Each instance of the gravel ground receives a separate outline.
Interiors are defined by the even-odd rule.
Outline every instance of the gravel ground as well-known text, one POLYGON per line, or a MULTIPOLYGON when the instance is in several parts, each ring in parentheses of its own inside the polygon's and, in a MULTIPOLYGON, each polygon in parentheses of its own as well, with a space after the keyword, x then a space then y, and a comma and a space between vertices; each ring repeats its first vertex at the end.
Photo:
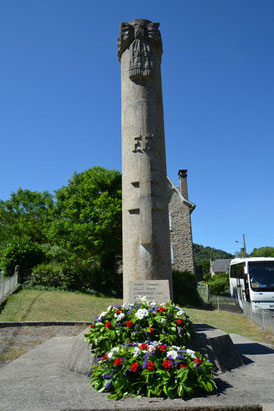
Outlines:
POLYGON ((60 336, 75 336, 77 335, 87 328, 87 325, 76 325, 72 326, 32 326, 8 327, 0 328, 0 368, 29 351, 36 346, 45 342, 53 337, 60 336))

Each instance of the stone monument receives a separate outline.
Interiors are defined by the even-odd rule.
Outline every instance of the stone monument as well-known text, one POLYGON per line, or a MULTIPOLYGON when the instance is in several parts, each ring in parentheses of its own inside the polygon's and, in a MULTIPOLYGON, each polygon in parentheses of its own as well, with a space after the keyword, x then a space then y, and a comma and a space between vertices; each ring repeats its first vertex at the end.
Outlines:
POLYGON ((172 298, 172 278, 171 269, 167 179, 161 77, 161 68, 162 44, 161 35, 158 29, 160 23, 153 23, 144 19, 137 19, 127 23, 121 23, 118 41, 118 55, 121 65, 122 119, 122 159, 123 223, 123 278, 124 302, 129 302, 132 282, 139 282, 139 287, 147 281, 169 280, 165 282, 172 298))

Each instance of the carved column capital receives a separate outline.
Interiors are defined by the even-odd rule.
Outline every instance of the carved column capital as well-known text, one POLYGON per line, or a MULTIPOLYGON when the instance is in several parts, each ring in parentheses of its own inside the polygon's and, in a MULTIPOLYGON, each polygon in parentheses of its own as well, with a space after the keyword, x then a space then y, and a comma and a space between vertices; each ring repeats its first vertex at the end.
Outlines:
POLYGON ((160 23, 153 23, 148 20, 142 19, 136 19, 128 23, 124 22, 120 24, 120 33, 118 39, 118 57, 120 62, 122 55, 126 49, 130 50, 130 56, 129 77, 133 80, 139 78, 153 77, 153 48, 161 57, 162 53, 162 43, 160 31, 158 29, 160 23))

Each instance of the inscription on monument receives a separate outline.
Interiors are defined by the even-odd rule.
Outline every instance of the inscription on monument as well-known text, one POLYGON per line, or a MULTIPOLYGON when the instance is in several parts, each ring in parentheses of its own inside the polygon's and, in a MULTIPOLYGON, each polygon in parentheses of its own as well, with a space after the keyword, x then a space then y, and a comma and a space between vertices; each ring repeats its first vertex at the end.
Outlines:
POLYGON ((170 301, 169 280, 154 280, 156 281, 150 280, 152 281, 129 281, 129 302, 134 303, 140 295, 142 297, 146 296, 148 300, 154 301, 157 303, 164 303, 170 301))
POLYGON ((145 152, 152 149, 152 140, 153 136, 144 136, 140 135, 135 137, 134 138, 135 142, 133 151, 134 153, 139 152, 145 152))

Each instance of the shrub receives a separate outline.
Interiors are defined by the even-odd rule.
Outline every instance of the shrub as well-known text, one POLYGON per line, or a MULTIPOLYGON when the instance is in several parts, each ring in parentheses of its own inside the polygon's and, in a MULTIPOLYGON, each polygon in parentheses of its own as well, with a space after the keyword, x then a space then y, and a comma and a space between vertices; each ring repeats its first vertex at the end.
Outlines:
POLYGON ((46 264, 40 264, 33 268, 32 273, 30 279, 30 285, 38 285, 57 288, 66 289, 65 282, 65 276, 63 272, 63 268, 62 265, 55 263, 50 263, 46 264))
POLYGON ((116 275, 117 279, 116 284, 116 292, 113 291, 114 287, 113 283, 114 273, 112 276, 108 284, 103 280, 107 278, 107 272, 93 264, 70 264, 67 262, 60 263, 54 262, 44 263, 34 267, 30 280, 30 285, 36 286, 37 285, 59 288, 63 290, 74 291, 79 291, 94 294, 100 292, 105 295, 108 294, 120 296, 122 287, 121 284, 121 276, 116 275))
POLYGON ((225 273, 221 273, 214 276, 210 279, 208 283, 209 285, 210 294, 215 295, 224 295, 226 292, 229 286, 229 275, 225 273))
POLYGON ((197 281, 196 277, 193 273, 186 271, 182 272, 178 271, 173 271, 173 281, 174 299, 175 303, 185 306, 201 306, 203 303, 198 293, 197 288, 197 281))
POLYGON ((44 258, 44 254, 41 247, 38 243, 34 242, 27 237, 14 237, 11 241, 2 251, 2 255, 0 263, 2 269, 5 276, 9 276, 13 275, 14 271, 16 265, 19 265, 19 282, 25 282, 27 275, 27 270, 42 262, 44 258))

